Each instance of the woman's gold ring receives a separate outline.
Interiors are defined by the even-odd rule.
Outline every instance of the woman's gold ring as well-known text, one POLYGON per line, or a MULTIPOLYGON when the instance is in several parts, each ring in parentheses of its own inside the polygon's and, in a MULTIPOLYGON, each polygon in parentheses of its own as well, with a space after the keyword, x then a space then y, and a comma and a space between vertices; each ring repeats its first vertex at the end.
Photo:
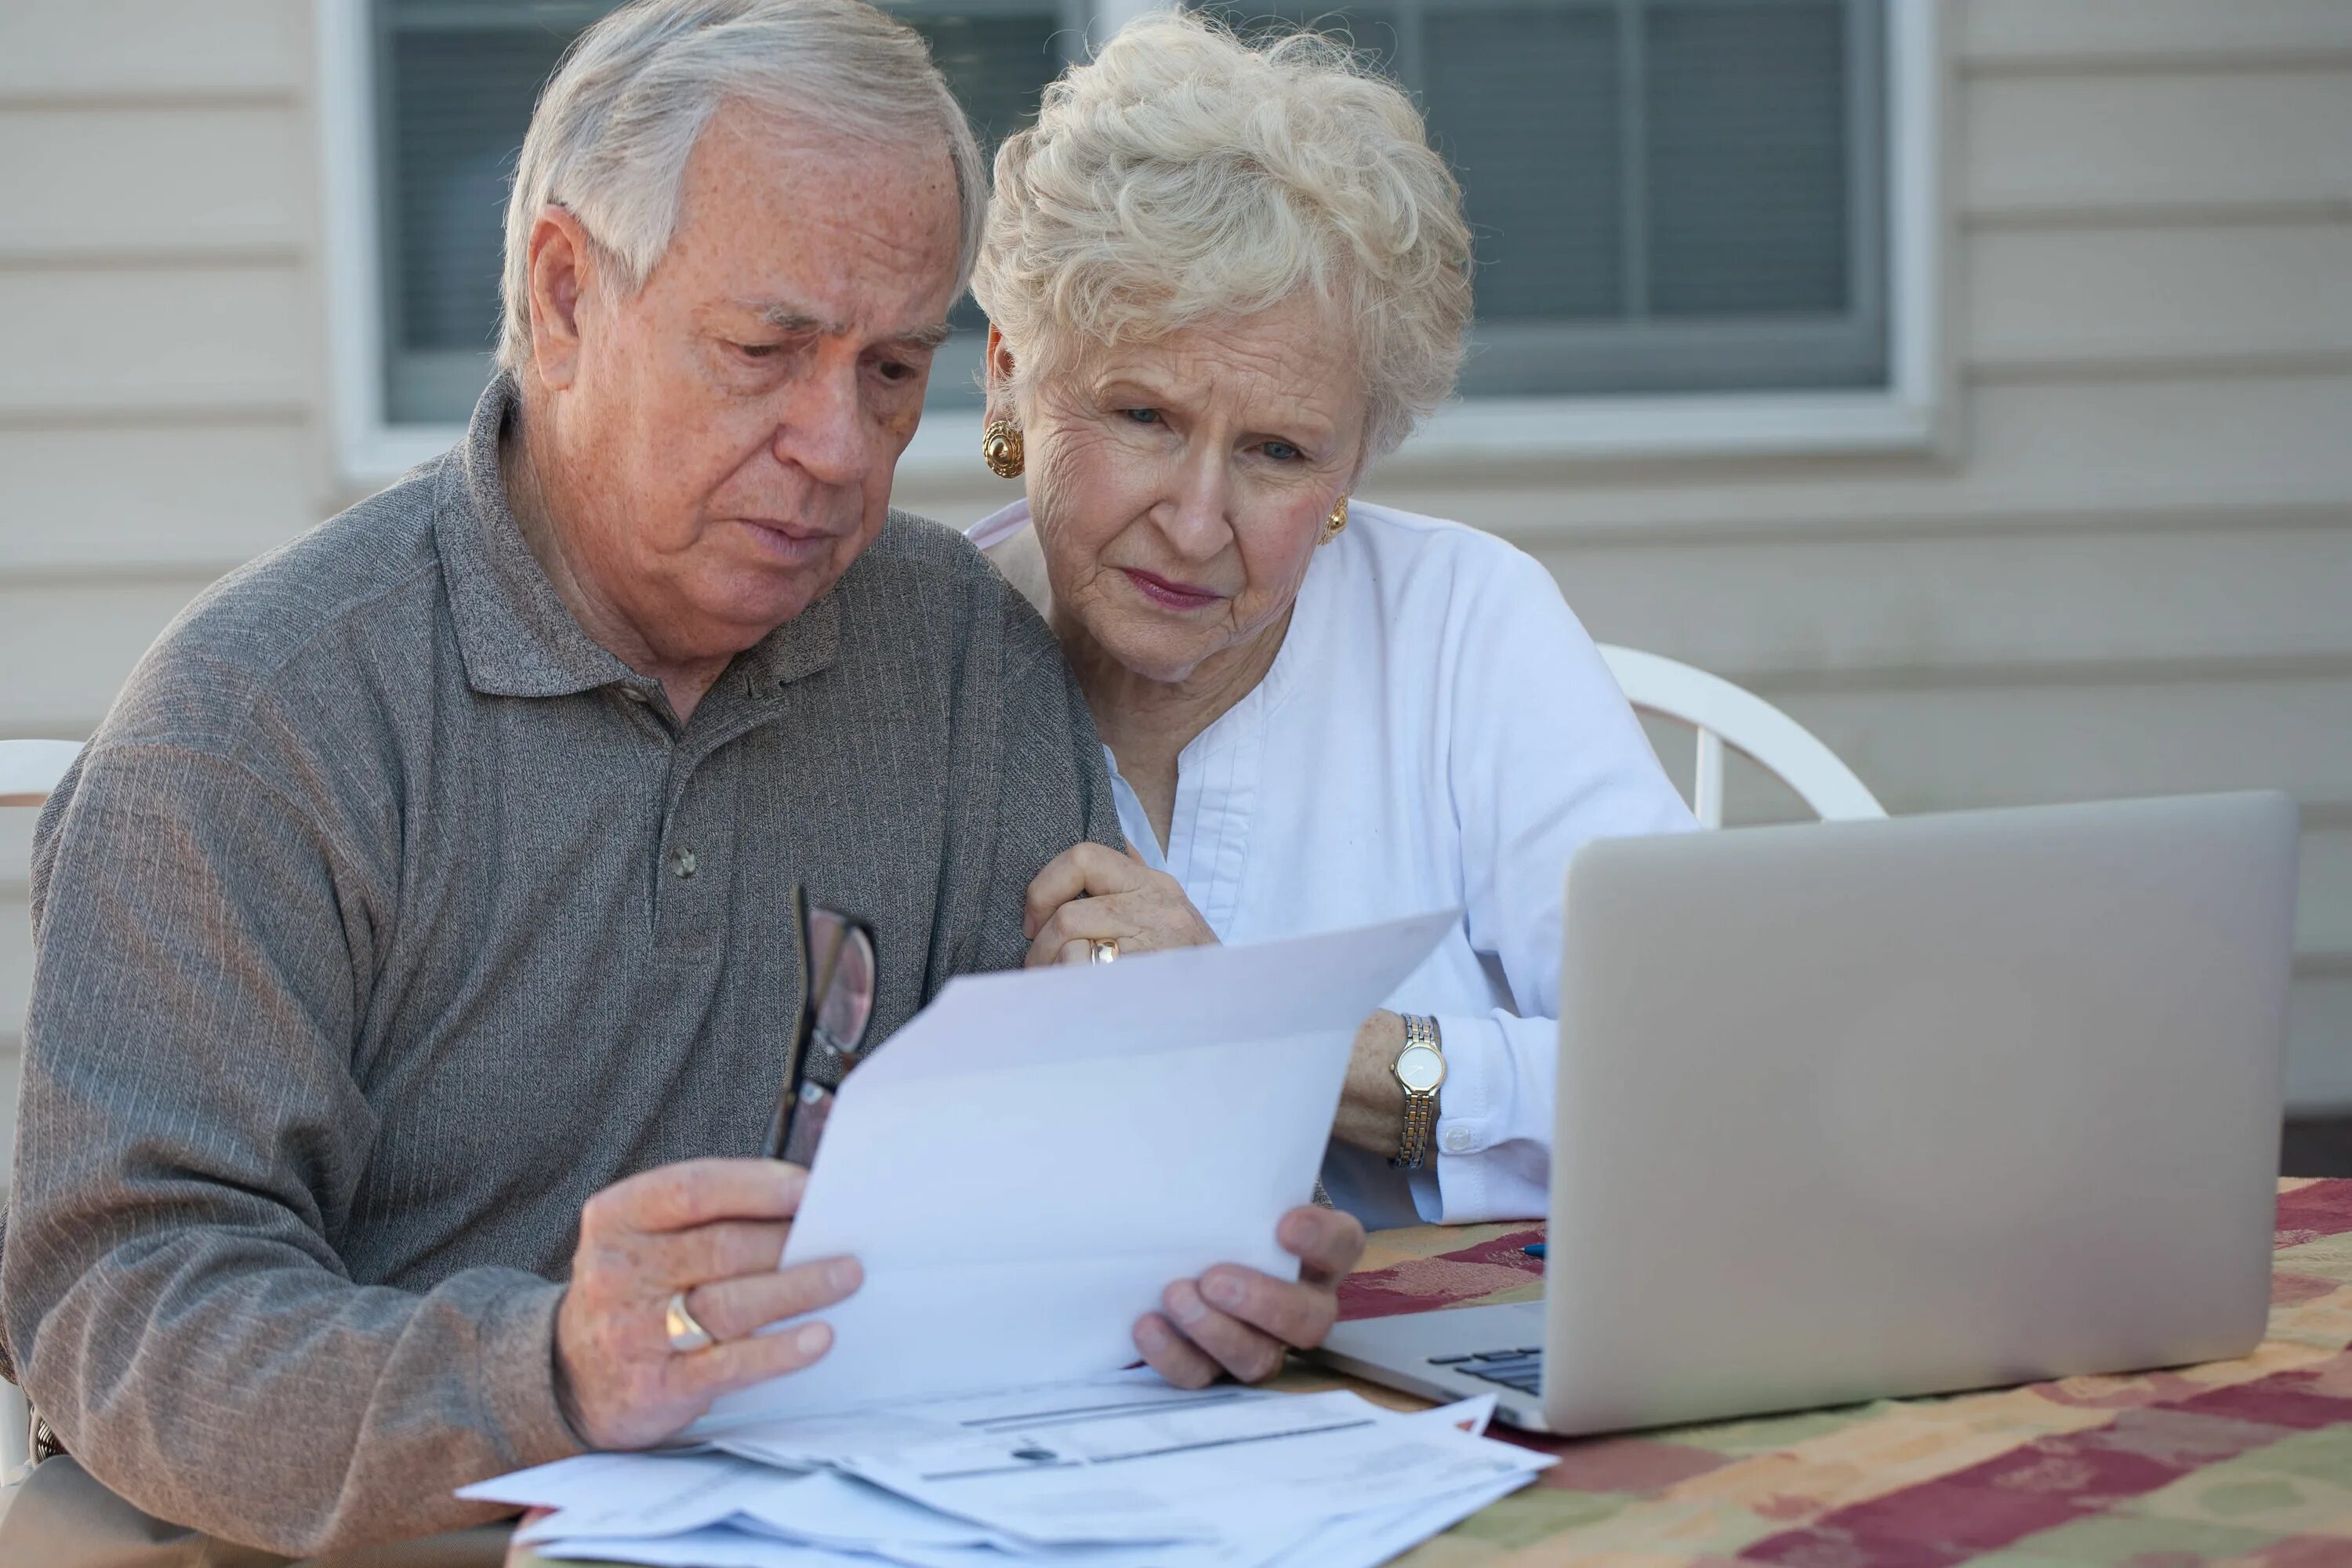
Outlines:
POLYGON ((668 1299, 665 1315, 668 1343, 674 1352, 683 1354, 707 1348, 715 1342, 715 1338, 694 1317, 686 1305, 686 1290, 677 1290, 668 1299))
POLYGON ((1106 939, 1089 939, 1089 963, 1097 965, 1111 963, 1120 956, 1120 943, 1117 938, 1106 939))

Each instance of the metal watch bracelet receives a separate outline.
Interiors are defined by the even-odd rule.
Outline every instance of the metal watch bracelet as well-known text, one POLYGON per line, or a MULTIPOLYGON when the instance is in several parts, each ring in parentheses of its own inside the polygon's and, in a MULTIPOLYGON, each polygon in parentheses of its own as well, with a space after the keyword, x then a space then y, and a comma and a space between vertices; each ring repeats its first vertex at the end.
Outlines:
POLYGON ((1392 1069, 1406 1094, 1398 1154, 1389 1162, 1395 1168, 1415 1172, 1425 1164, 1437 1120, 1444 1070, 1442 1039, 1434 1019, 1424 1016, 1402 1015, 1406 1041, 1392 1069), (1433 1079, 1418 1084, 1402 1070, 1408 1058, 1430 1055, 1435 1058, 1433 1079))

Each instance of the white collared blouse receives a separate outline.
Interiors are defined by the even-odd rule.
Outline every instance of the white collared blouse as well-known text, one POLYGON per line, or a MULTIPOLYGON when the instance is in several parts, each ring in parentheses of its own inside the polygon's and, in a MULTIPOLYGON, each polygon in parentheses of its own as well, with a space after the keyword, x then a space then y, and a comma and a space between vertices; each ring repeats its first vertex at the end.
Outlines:
MULTIPOLYGON (((1542 565, 1503 541, 1457 523, 1355 501, 1340 538, 1316 552, 1279 653, 1263 681, 1182 750, 1170 839, 1161 847, 1134 793, 1109 762, 1123 830, 1147 861, 1174 877, 1224 942, 1269 941, 1458 905, 1465 921, 1385 1005, 1437 1018, 1447 1063, 1431 1164, 1409 1176, 1366 1152, 1333 1142, 1323 1173, 1331 1198, 1372 1226, 1535 1217, 1547 1213, 1565 866, 1586 839, 1684 830, 1695 826, 1595 647, 1542 565)), ((1024 500, 983 519, 968 534, 983 550, 1013 539, 1031 520, 1024 500)))

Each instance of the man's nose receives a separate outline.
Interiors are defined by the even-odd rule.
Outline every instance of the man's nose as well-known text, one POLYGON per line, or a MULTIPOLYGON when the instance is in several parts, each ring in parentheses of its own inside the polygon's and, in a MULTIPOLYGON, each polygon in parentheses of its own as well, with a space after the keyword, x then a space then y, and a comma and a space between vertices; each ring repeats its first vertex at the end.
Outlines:
POLYGON ((772 437, 772 452, 781 464, 799 467, 823 485, 856 486, 863 480, 873 459, 874 447, 859 396, 858 368, 854 362, 846 366, 821 364, 793 386, 772 437))

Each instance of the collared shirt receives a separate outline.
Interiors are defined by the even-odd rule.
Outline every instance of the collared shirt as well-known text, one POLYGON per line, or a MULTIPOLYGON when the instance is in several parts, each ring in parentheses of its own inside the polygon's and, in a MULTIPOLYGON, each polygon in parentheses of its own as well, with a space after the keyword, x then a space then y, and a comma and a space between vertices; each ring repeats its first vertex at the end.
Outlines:
MULTIPOLYGON (((1181 752, 1169 839, 1162 847, 1127 781, 1112 775, 1127 837, 1147 861, 1174 876, 1222 941, 1254 942, 1458 906, 1465 918, 1385 1005, 1437 1018, 1447 1062, 1432 1161, 1411 1177, 1362 1150, 1334 1142, 1322 1173, 1331 1198, 1374 1226, 1542 1216, 1547 1211, 1554 1113, 1564 868, 1588 838, 1685 830, 1696 826, 1594 647, 1542 565, 1502 541, 1453 522, 1354 500, 1346 531, 1313 556, 1279 651, 1261 681, 1181 752)), ((1013 542, 1030 520, 1024 501, 974 525, 969 536, 985 550, 1013 542)))
POLYGON ((1092 724, 1045 626, 951 530, 898 514, 828 595, 735 660, 682 726, 659 688, 592 640, 565 609, 519 534, 499 479, 498 446, 515 398, 503 381, 487 394, 461 447, 215 587, 163 634, 40 819, 34 864, 36 969, 0 1306, 32 1399, 92 1474, 152 1514, 288 1553, 448 1529, 498 1511, 452 1499, 454 1486, 577 1450, 551 1387, 551 1322, 585 1198, 620 1177, 684 1157, 761 1153, 800 995, 791 889, 871 921, 880 956, 876 1028, 895 1029, 956 973, 1018 964, 1026 882, 1078 838, 1119 842, 1092 724))

